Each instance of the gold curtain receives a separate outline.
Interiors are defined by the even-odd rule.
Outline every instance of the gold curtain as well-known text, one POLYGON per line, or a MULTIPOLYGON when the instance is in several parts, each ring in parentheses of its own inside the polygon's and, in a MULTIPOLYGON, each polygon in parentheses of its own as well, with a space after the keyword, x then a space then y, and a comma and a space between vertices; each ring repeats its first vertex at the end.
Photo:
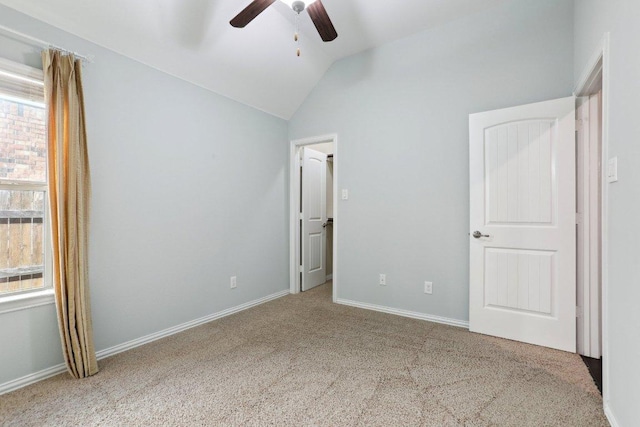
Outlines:
POLYGON ((97 373, 98 369, 93 340, 88 281, 88 237, 90 194, 90 177, 86 139, 83 92, 81 80, 81 62, 72 55, 53 50, 44 50, 42 55, 45 84, 45 99, 48 117, 48 180, 52 243, 53 279, 58 320, 64 355, 68 370, 76 378, 83 378, 97 373))

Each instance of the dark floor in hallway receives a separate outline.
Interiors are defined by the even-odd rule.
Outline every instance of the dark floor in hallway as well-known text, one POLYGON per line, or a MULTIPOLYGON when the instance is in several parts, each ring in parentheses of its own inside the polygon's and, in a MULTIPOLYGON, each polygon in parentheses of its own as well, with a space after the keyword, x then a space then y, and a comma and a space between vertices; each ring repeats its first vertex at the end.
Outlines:
POLYGON ((598 359, 588 357, 584 356, 581 356, 591 375, 597 387, 602 395, 602 358, 598 359))

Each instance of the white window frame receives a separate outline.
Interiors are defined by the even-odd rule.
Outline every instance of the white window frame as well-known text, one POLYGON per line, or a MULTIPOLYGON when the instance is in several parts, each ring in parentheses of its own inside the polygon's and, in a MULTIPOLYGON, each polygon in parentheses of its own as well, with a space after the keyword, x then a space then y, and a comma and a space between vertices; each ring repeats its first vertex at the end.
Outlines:
MULTIPOLYGON (((36 182, 9 180, 0 179, 0 190, 17 191, 41 191, 45 192, 44 203, 43 228, 43 246, 44 252, 43 279, 44 287, 38 289, 16 292, 0 295, 0 314, 46 305, 54 303, 54 296, 52 276, 52 262, 51 251, 52 251, 49 213, 48 189, 47 182, 36 182)), ((18 102, 27 105, 45 108, 44 100, 35 99, 31 87, 43 85, 44 79, 42 70, 40 70, 0 58, 0 80, 8 81, 9 78, 17 76, 24 88, 24 97, 15 92, 7 93, 0 91, 0 98, 5 100, 18 102)))

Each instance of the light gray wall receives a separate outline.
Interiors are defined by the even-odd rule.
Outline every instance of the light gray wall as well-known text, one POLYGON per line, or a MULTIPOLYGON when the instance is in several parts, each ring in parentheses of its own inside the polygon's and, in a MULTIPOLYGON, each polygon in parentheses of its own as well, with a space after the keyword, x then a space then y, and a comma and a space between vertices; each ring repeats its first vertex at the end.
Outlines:
POLYGON ((339 188, 349 188, 349 201, 339 201, 338 261, 334 259, 339 282, 339 298, 461 320, 468 320, 469 231, 468 114, 477 112, 567 96, 571 95, 573 75, 573 2, 554 0, 515 0, 489 11, 433 29, 342 60, 334 64, 291 120, 289 136, 294 139, 336 132, 338 137, 339 188), (422 293, 424 280, 434 281, 433 296, 422 293), (387 287, 378 286, 378 273, 387 274, 387 287))
POLYGON ((640 122, 638 118, 640 107, 640 2, 628 0, 581 0, 575 4, 575 78, 577 82, 599 44, 605 32, 610 32, 610 50, 609 157, 618 157, 619 181, 608 186, 608 200, 609 218, 607 224, 609 232, 607 330, 609 345, 609 357, 605 362, 609 367, 609 381, 603 385, 608 388, 609 402, 605 402, 620 427, 635 426, 640 424, 640 312, 637 305, 640 300, 640 248, 636 232, 640 215, 640 122))
MULTIPOLYGON (((95 55, 95 62, 83 67, 90 160, 93 183, 90 259, 90 281, 96 350, 100 350, 281 291, 288 289, 287 156, 287 122, 189 84, 0 6, 0 24, 79 52, 95 55), (228 278, 237 274, 238 288, 230 291, 228 278)), ((53 305, 0 315, 0 384, 63 362, 53 305)), ((40 61, 36 50, 0 38, 0 55, 35 65, 40 61)))

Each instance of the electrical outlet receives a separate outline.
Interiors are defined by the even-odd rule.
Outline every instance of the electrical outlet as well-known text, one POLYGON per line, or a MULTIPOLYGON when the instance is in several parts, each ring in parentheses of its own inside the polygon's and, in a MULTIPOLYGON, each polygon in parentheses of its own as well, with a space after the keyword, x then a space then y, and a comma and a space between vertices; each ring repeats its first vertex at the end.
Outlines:
POLYGON ((432 294, 433 287, 433 283, 428 281, 425 281, 424 286, 424 293, 427 294, 432 294))
POLYGON ((237 280, 236 276, 232 276, 230 279, 230 288, 233 289, 237 287, 237 280))
POLYGON ((379 283, 381 286, 385 286, 386 284, 386 275, 384 274, 380 274, 379 277, 379 283))

